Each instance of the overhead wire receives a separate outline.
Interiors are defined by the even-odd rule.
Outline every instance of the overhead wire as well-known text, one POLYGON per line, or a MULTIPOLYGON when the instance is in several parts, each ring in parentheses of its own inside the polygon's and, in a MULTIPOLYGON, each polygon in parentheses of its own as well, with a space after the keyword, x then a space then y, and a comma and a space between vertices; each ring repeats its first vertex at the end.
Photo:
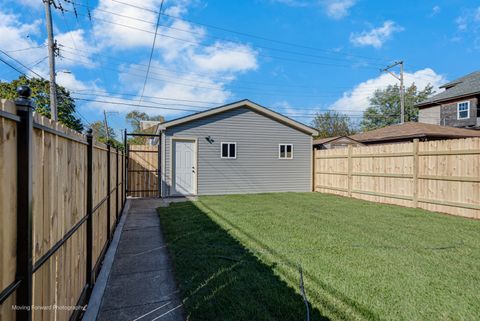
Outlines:
MULTIPOLYGON (((327 63, 318 62, 314 61, 302 60, 294 59, 286 57, 282 57, 257 53, 257 55, 273 59, 286 61, 304 64, 316 65, 347 68, 352 68, 352 65, 346 65, 327 63)), ((161 36, 167 38, 172 39, 186 43, 192 46, 199 46, 204 47, 211 48, 211 45, 204 44, 199 42, 181 38, 176 37, 162 33, 157 34, 161 36)), ((143 32, 154 34, 153 31, 140 28, 133 26, 111 21, 106 19, 96 18, 97 21, 102 21, 109 24, 116 25, 126 28, 143 32)), ((358 65, 357 68, 361 68, 379 70, 375 67, 371 67, 360 65, 358 65)), ((86 15, 78 14, 80 16, 84 16, 86 15)))
MULTIPOLYGON (((0 52, 2 53, 20 65, 24 68, 28 70, 43 80, 47 80, 39 74, 35 72, 32 68, 41 62, 48 58, 48 56, 41 59, 37 61, 34 65, 30 67, 25 65, 15 58, 7 54, 2 50, 0 48, 0 52)), ((7 65, 21 74, 28 78, 30 78, 27 74, 14 66, 6 61, 1 57, 0 56, 0 61, 4 62, 7 65)), ((81 116, 87 123, 87 125, 91 123, 79 112, 77 108, 76 109, 75 107, 74 112, 81 116)))
MULTIPOLYGON (((381 60, 387 62, 392 60, 390 59, 383 59, 379 58, 353 54, 340 52, 337 51, 319 48, 302 44, 294 43, 281 40, 275 39, 235 30, 213 25, 211 24, 202 23, 188 19, 164 13, 164 15, 170 18, 179 20, 202 26, 209 28, 216 29, 226 32, 257 39, 271 42, 284 45, 301 48, 317 51, 323 52, 327 52, 332 54, 353 57, 368 59, 377 61, 381 60)), ((148 8, 117 0, 109 0, 114 2, 135 8, 142 10, 148 11, 153 13, 157 13, 155 9, 148 8)))
MULTIPOLYGON (((145 30, 141 29, 131 26, 115 23, 102 19, 98 19, 101 21, 105 21, 105 22, 114 24, 133 29, 140 30, 145 32, 154 33, 156 37, 157 33, 158 32, 152 32, 148 30, 145 30)), ((193 42, 183 39, 181 39, 173 37, 167 35, 159 34, 160 35, 169 37, 180 41, 184 41, 190 43, 201 46, 206 46, 208 45, 204 45, 197 42, 193 42)), ((149 108, 153 108, 153 106, 142 106, 140 107, 149 108)), ((310 62, 302 61, 300 62, 307 63, 312 63, 310 62)), ((215 88, 203 88, 205 89, 214 89, 215 91, 215 88)), ((120 1, 111 0, 113 1, 121 3, 120 1)), ((202 87, 195 86, 195 88, 202 88, 202 87)), ((148 73, 149 71, 147 71, 147 77, 145 78, 148 78, 148 73)), ((187 85, 183 83, 182 83, 179 85, 187 85)), ((149 70, 150 67, 147 67, 147 70, 149 70)), ((158 79, 161 80, 167 81, 164 79, 158 79)), ((304 95, 302 95, 302 97, 307 97, 304 95)), ((161 13, 161 10, 158 12, 157 13, 161 13)), ((180 30, 183 31, 188 32, 185 30, 180 30)), ((270 56, 268 57, 272 58, 274 57, 270 56)), ((347 67, 352 67, 350 66, 344 66, 347 67)), ((162 108, 166 109, 165 107, 162 108)), ((149 64, 150 66, 150 61, 149 64)), ((142 95, 143 97, 143 92, 142 95)), ((85 100, 87 99, 82 99, 85 100)), ((113 102, 108 102, 111 103, 113 102)), ((188 110, 191 111, 193 110, 188 110)))
POLYGON ((149 73, 152 60, 156 42, 158 30, 158 28, 160 24, 160 19, 161 17, 164 0, 162 0, 160 5, 160 9, 158 13, 158 16, 156 25, 155 30, 152 47, 150 53, 145 79, 142 90, 140 98, 140 102, 142 101, 145 90, 148 80, 149 73))
MULTIPOLYGON (((268 50, 277 51, 290 54, 316 58, 345 62, 346 60, 341 58, 315 55, 299 52, 277 48, 269 47, 255 44, 252 48, 264 49, 268 50)), ((227 38, 211 35, 207 35, 201 32, 197 32, 192 30, 183 29, 167 25, 161 24, 159 26, 174 30, 197 35, 208 38, 216 39, 221 40, 232 43, 236 43, 241 45, 245 45, 245 43, 235 40, 227 38)), ((141 22, 151 25, 156 25, 152 22, 148 21, 144 19, 134 17, 110 11, 99 8, 97 8, 98 11, 125 18, 130 19, 141 22)), ((242 50, 236 49, 236 51, 242 51, 240 52, 251 53, 247 50, 242 50)), ((376 69, 384 66, 376 63, 376 69)), ((162 15, 171 17, 169 15, 162 13, 162 15)), ((272 57, 270 56, 264 55, 267 57, 272 57)), ((348 60, 350 62, 352 60, 348 60)), ((158 27, 155 28, 158 29, 158 27)))

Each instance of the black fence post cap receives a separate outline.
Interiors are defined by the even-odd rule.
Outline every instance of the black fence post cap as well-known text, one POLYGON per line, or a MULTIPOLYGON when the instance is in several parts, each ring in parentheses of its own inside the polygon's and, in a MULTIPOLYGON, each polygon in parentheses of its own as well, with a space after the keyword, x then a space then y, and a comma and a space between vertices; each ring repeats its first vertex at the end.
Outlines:
POLYGON ((29 86, 25 85, 21 85, 16 89, 18 96, 15 100, 16 105, 18 106, 34 108, 34 104, 31 98, 30 99, 31 94, 31 90, 29 86))
POLYGON ((87 128, 86 132, 86 136, 89 137, 93 137, 93 132, 92 128, 87 128))

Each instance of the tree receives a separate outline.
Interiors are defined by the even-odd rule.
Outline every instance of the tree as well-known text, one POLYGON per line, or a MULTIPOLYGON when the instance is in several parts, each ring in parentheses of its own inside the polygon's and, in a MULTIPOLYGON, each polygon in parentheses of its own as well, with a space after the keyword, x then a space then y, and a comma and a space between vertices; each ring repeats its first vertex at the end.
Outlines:
MULTIPOLYGON (((142 131, 140 124, 141 124, 141 121, 156 121, 163 122, 165 121, 164 117, 160 115, 154 116, 150 116, 146 113, 135 110, 130 112, 126 116, 126 121, 131 125, 133 129, 133 133, 140 133, 145 132, 145 130, 142 131)), ((133 137, 128 139, 128 144, 145 144, 147 138, 143 137, 137 137, 133 137)), ((150 132, 147 131, 148 133, 152 133, 150 132)))
MULTIPOLYGON (((16 88, 22 85, 26 85, 30 87, 32 92, 31 98, 34 100, 36 106, 35 111, 40 114, 49 118, 50 118, 50 110, 49 81, 37 78, 29 79, 22 75, 17 79, 10 82, 4 82, 0 81, 0 97, 6 99, 14 99, 17 97, 16 88)), ((64 87, 57 85, 58 120, 66 126, 77 131, 83 131, 83 125, 81 120, 74 115, 76 107, 74 99, 70 97, 70 93, 64 87)))
POLYGON ((334 111, 328 111, 323 113, 317 113, 312 122, 312 126, 318 130, 319 134, 317 138, 323 138, 337 136, 347 136, 351 135, 355 133, 355 129, 348 116, 334 111))
POLYGON ((156 116, 150 116, 146 113, 135 110, 130 112, 126 115, 126 119, 132 127, 134 133, 137 133, 141 131, 141 129, 140 125, 141 121, 156 121, 165 122, 164 117, 160 115, 156 116))
POLYGON ((95 121, 90 124, 90 128, 92 129, 92 133, 96 140, 103 143, 107 144, 108 143, 112 146, 118 148, 123 149, 123 144, 116 139, 116 134, 113 128, 109 127, 108 126, 108 131, 109 139, 107 139, 104 122, 100 121, 95 121))
MULTIPOLYGON (((399 123, 400 121, 400 94, 398 85, 390 85, 384 89, 377 89, 369 99, 370 105, 364 112, 361 126, 363 130, 371 130, 399 123)), ((405 121, 418 121, 418 108, 415 107, 415 104, 424 100, 434 93, 433 88, 429 83, 423 90, 418 91, 417 86, 413 83, 410 87, 406 88, 405 95, 405 121)))

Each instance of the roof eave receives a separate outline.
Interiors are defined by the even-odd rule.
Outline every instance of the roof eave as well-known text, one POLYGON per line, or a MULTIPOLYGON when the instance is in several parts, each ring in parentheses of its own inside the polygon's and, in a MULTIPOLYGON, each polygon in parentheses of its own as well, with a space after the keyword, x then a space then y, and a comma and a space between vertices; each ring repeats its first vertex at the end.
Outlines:
POLYGON ((460 95, 452 97, 435 100, 428 102, 421 102, 414 105, 416 107, 420 108, 424 107, 428 107, 430 105, 435 105, 440 103, 449 101, 468 97, 473 96, 480 94, 480 91, 476 91, 474 92, 469 93, 462 95, 460 95))
POLYGON ((164 129, 193 121, 199 119, 205 118, 215 114, 221 113, 235 108, 239 108, 245 106, 276 120, 303 132, 309 134, 313 136, 318 135, 318 131, 310 127, 292 119, 274 111, 246 99, 236 102, 224 105, 201 112, 195 114, 189 115, 166 122, 162 124, 164 129))

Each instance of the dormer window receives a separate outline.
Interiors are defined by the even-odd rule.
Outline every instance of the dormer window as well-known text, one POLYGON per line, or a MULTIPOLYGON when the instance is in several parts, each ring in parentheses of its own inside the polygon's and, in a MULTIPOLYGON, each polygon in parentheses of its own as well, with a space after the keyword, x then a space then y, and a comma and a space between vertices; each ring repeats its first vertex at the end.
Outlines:
POLYGON ((470 101, 467 101, 463 102, 457 103, 457 119, 466 119, 470 118, 470 101))

